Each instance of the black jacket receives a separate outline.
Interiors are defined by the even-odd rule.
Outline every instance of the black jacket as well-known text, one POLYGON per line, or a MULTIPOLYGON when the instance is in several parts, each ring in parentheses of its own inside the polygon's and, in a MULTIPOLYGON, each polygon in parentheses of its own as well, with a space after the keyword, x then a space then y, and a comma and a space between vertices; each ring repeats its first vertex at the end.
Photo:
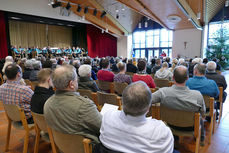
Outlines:
POLYGON ((78 81, 78 88, 81 89, 87 89, 93 91, 91 92, 95 92, 99 91, 99 89, 96 83, 94 83, 96 82, 91 79, 93 78, 87 77, 80 77, 78 81))
POLYGON ((23 79, 29 79, 30 75, 32 71, 33 70, 25 68, 23 75, 23 79))
POLYGON ((54 94, 54 92, 52 88, 48 89, 43 87, 36 86, 34 92, 34 93, 31 100, 31 108, 32 112, 38 113, 39 114, 43 114, 43 108, 46 101, 46 100, 54 94))
POLYGON ((126 72, 128 72, 137 73, 137 69, 138 70, 136 66, 132 64, 127 64, 127 68, 126 72))

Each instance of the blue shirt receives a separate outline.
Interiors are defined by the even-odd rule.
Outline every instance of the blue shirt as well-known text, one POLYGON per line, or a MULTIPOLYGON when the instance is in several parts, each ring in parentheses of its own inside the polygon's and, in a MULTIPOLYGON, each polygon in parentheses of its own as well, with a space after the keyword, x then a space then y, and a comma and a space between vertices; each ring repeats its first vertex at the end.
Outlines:
POLYGON ((187 85, 190 89, 194 90, 198 90, 203 95, 207 95, 212 97, 217 98, 219 94, 219 90, 217 85, 214 80, 210 80, 208 79, 204 76, 194 76, 193 78, 189 78, 187 82, 186 83, 186 87, 187 85))
POLYGON ((12 50, 17 54, 21 53, 15 48, 12 50))

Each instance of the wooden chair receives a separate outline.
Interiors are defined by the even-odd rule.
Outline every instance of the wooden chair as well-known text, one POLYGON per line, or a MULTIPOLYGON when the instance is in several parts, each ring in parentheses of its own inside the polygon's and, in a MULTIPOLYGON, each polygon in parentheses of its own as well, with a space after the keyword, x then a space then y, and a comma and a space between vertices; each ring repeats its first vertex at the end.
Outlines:
POLYGON ((113 82, 109 82, 100 80, 98 80, 98 86, 101 91, 107 92, 114 93, 114 86, 113 82))
POLYGON ((38 82, 36 81, 31 81, 31 88, 34 92, 36 86, 38 85, 38 82))
MULTIPOLYGON (((42 114, 40 114, 32 112, 32 114, 34 121, 36 134, 35 145, 34 149, 34 153, 38 153, 39 147, 40 136, 40 132, 43 131, 46 133, 48 133, 47 125, 45 121, 44 115, 42 114)), ((56 149, 55 151, 56 148, 51 148, 55 150, 52 150, 53 153, 57 153, 56 149)), ((50 138, 52 138, 53 137, 49 137, 51 143, 52 141, 52 144, 54 140, 50 138)))
POLYGON ((114 92, 118 94, 119 96, 123 96, 122 95, 123 90, 129 85, 126 83, 114 82, 114 92))
POLYGON ((211 142, 212 133, 214 133, 215 125, 216 116, 216 112, 214 108, 214 98, 206 95, 203 95, 203 96, 205 103, 206 109, 209 109, 209 111, 205 113, 205 116, 207 116, 211 118, 209 130, 210 130, 209 139, 209 145, 211 142))
POLYGON ((30 80, 26 79, 24 79, 24 83, 25 82, 27 86, 31 86, 32 88, 32 84, 30 80))
POLYGON ((219 99, 217 100, 216 101, 220 103, 220 107, 219 114, 218 123, 219 125, 222 117, 223 107, 223 87, 218 87, 220 92, 219 95, 219 99))
MULTIPOLYGON (((167 107, 163 105, 161 105, 160 108, 160 115, 161 119, 167 123, 170 127, 171 130, 174 135, 181 137, 188 136, 188 137, 192 137, 194 136, 196 141, 195 148, 195 153, 197 153, 199 152, 200 134, 201 130, 200 121, 200 114, 198 113, 185 111, 172 109, 167 107), (172 126, 181 127, 194 127, 194 130, 192 131, 183 131, 172 128, 172 126)), ((181 142, 181 139, 180 140, 181 142)))
POLYGON ((16 128, 20 129, 24 129, 25 131, 24 145, 23 149, 23 153, 27 153, 28 149, 29 139, 29 132, 34 129, 34 124, 27 124, 27 122, 25 114, 23 109, 22 109, 18 106, 17 105, 3 104, 8 121, 7 138, 6 142, 5 151, 8 151, 10 139, 11 129, 12 122, 14 124, 12 125, 17 125, 16 128), (18 122, 20 121, 22 122, 22 126, 18 126, 18 122))
MULTIPOLYGON (((53 150, 57 150, 57 148, 63 152, 64 153, 92 153, 92 149, 91 140, 80 135, 65 134, 55 130, 49 127, 48 128, 49 136, 53 138, 53 144, 51 141, 52 148, 56 148, 53 150)), ((56 153, 55 151, 54 153, 56 153)))
POLYGON ((0 84, 1 86, 4 82, 2 74, 0 72, 0 84))
POLYGON ((155 81, 156 87, 162 88, 160 87, 169 87, 170 85, 170 81, 166 79, 162 79, 154 78, 154 83, 155 81))
POLYGON ((87 97, 93 101, 96 105, 98 108, 99 105, 97 100, 97 96, 96 93, 91 91, 92 90, 82 89, 78 89, 77 91, 79 92, 81 96, 87 97))
POLYGON ((99 106, 99 111, 101 110, 102 106, 106 103, 119 106, 119 108, 117 109, 121 110, 122 108, 121 98, 115 94, 110 93, 98 92, 97 93, 97 99, 99 106))

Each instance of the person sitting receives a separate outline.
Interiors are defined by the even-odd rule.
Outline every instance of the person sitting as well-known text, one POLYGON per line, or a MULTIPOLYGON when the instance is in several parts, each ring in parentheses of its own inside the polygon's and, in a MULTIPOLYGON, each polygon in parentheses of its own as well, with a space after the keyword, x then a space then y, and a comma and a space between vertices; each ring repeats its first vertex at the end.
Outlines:
POLYGON ((133 60, 132 59, 128 59, 127 70, 127 72, 137 73, 137 67, 133 64, 133 60))
MULTIPOLYGON (((93 80, 97 80, 97 77, 95 71, 91 69, 91 76, 93 80)), ((91 67, 92 63, 92 62, 90 58, 88 58, 84 60, 84 64, 90 65, 91 67)))
POLYGON ((96 105, 90 99, 80 96, 76 91, 78 88, 77 76, 76 71, 74 67, 70 65, 65 65, 56 68, 53 73, 52 78, 53 83, 56 90, 55 94, 49 98, 46 102, 44 106, 44 114, 46 122, 51 128, 63 133, 68 134, 77 134, 82 135, 91 139, 95 142, 99 142, 98 140, 99 132, 101 125, 101 115, 98 111, 96 105))
POLYGON ((101 61, 101 65, 102 69, 98 71, 97 76, 98 80, 106 81, 109 82, 113 82, 114 77, 114 73, 110 71, 109 70, 110 65, 109 60, 105 58, 106 59, 102 59, 101 61))
POLYGON ((102 123, 100 131, 100 140, 102 144, 95 146, 95 152, 103 149, 103 148, 111 150, 115 152, 136 153, 144 152, 145 153, 172 153, 174 146, 173 147, 174 141, 172 133, 169 127, 167 127, 163 121, 150 118, 147 118, 146 115, 150 108, 151 107, 152 95, 150 90, 144 82, 140 81, 128 85, 124 90, 122 96, 123 110, 121 111, 117 110, 113 110, 106 112, 103 116, 102 123))
POLYGON ((25 68, 23 74, 23 79, 29 79, 31 73, 33 69, 32 62, 31 60, 27 60, 25 63, 25 68))
POLYGON ((162 68, 157 71, 154 77, 157 78, 162 79, 166 79, 171 81, 172 79, 172 74, 173 76, 172 72, 168 69, 168 64, 169 63, 165 62, 162 64, 162 68))
MULTIPOLYGON (((164 105, 170 108, 187 111, 197 112, 201 113, 201 114, 203 118, 206 111, 206 109, 203 97, 200 92, 195 90, 191 90, 187 87, 185 85, 186 80, 187 82, 188 76, 188 72, 186 67, 182 66, 177 66, 174 70, 173 75, 174 85, 171 87, 167 87, 161 88, 157 91, 152 94, 152 103, 157 103, 159 102, 164 105)), ((204 142, 204 124, 202 118, 201 120, 201 143, 203 146, 204 142)), ((193 130, 193 127, 172 127, 175 128, 185 130, 193 130)))
POLYGON ((78 88, 81 89, 87 89, 93 91, 91 92, 95 92, 99 91, 99 89, 96 83, 91 77, 91 66, 89 65, 83 64, 85 65, 81 65, 78 70, 79 76, 80 76, 78 82, 78 88))
POLYGON ((151 74, 151 69, 155 66, 155 62, 156 62, 155 58, 152 58, 151 60, 151 64, 147 66, 146 72, 149 74, 151 74))
POLYGON ((33 119, 31 113, 31 109, 30 101, 31 103, 31 98, 34 92, 28 87, 20 84, 20 81, 22 77, 22 72, 20 66, 19 66, 15 64, 9 64, 5 69, 5 74, 7 78, 7 82, 0 86, 0 102, 1 100, 4 104, 8 104, 17 105, 23 109, 24 110, 28 125, 33 123, 33 119))
POLYGON ((200 91, 201 94, 210 96, 216 98, 214 99, 218 98, 219 92, 219 91, 218 87, 214 80, 210 80, 205 77, 206 69, 206 65, 202 63, 200 64, 196 64, 194 67, 194 76, 193 78, 189 78, 186 83, 186 86, 193 90, 197 90, 200 91))
POLYGON ((5 73, 5 69, 9 64, 13 64, 14 62, 14 61, 12 56, 7 56, 6 58, 5 56, 5 61, 4 65, 2 69, 2 72, 5 73))
POLYGON ((33 61, 32 66, 33 64, 33 69, 31 73, 30 72, 29 80, 32 81, 38 81, 37 75, 41 68, 42 68, 41 63, 40 61, 35 61, 37 60, 33 61))
POLYGON ((153 73, 151 74, 155 74, 157 70, 158 71, 161 67, 161 59, 157 58, 159 59, 156 59, 156 65, 152 68, 151 72, 153 73))
POLYGON ((132 81, 130 76, 125 74, 126 70, 126 64, 122 62, 119 62, 117 65, 119 72, 119 73, 114 76, 114 82, 117 82, 130 84, 132 81))
POLYGON ((52 73, 52 70, 48 68, 44 68, 38 72, 38 84, 35 88, 34 93, 31 100, 31 108, 32 112, 38 113, 39 114, 43 114, 43 110, 46 100, 54 94, 53 86, 51 77, 52 73))
POLYGON ((219 74, 216 71, 215 73, 216 67, 216 63, 213 61, 209 61, 207 64, 207 72, 205 76, 206 76, 206 78, 213 80, 216 82, 217 86, 222 87, 223 87, 223 102, 225 102, 227 94, 225 91, 225 90, 227 87, 227 83, 224 76, 219 74))
POLYGON ((156 86, 153 79, 150 75, 146 74, 146 62, 143 60, 139 60, 138 64, 137 65, 138 69, 138 73, 133 75, 132 81, 135 82, 139 81, 143 81, 147 84, 149 88, 155 88, 156 86))

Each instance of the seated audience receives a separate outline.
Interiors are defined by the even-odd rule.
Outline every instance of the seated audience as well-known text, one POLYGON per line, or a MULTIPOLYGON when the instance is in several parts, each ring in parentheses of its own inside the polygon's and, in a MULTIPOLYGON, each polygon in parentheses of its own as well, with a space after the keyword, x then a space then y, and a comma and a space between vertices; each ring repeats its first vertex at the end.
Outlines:
MULTIPOLYGON (((97 78, 96 74, 92 68, 91 71, 91 77, 93 80, 97 80, 97 78)), ((90 65, 91 67, 92 63, 90 58, 88 58, 84 60, 84 64, 90 65)))
POLYGON ((222 87, 223 87, 223 102, 225 102, 227 94, 225 91, 225 90, 227 87, 227 83, 224 76, 219 74, 216 71, 215 73, 216 67, 216 63, 213 61, 211 61, 207 63, 207 67, 206 78, 213 80, 216 82, 217 86, 222 87))
POLYGON ((101 61, 101 65, 102 69, 98 71, 97 76, 98 80, 106 81, 109 82, 113 82, 114 77, 114 73, 110 71, 109 70, 110 64, 108 59, 102 59, 101 61))
POLYGON ((42 68, 48 68, 52 69, 52 61, 51 60, 47 60, 42 64, 42 68))
POLYGON ((89 65, 83 64, 85 65, 81 65, 78 70, 79 75, 78 84, 78 88, 81 89, 87 89, 93 91, 91 92, 95 92, 99 91, 99 89, 96 83, 91 77, 91 66, 89 65))
MULTIPOLYGON (((188 72, 186 67, 182 66, 179 66, 174 69, 173 76, 174 84, 172 87, 168 87, 160 88, 159 90, 152 94, 152 102, 155 103, 159 102, 164 105, 171 108, 181 110, 197 112, 200 112, 203 117, 206 110, 206 109, 203 97, 200 92, 195 90, 190 90, 187 86, 186 88, 185 83, 188 78, 188 72)), ((203 120, 201 120, 201 143, 203 146, 204 142, 204 127, 203 120)), ((189 127, 172 127, 175 128, 185 130, 187 130, 191 128, 189 127)), ((193 130, 192 126, 191 130, 193 130)))
POLYGON ((194 68, 194 76, 193 78, 189 78, 187 82, 186 81, 186 86, 187 86, 191 89, 200 91, 201 94, 210 96, 216 98, 218 97, 219 93, 218 87, 215 81, 207 79, 205 76, 206 70, 206 65, 204 64, 196 64, 194 68))
POLYGON ((172 61, 172 66, 168 69, 172 72, 172 74, 177 65, 178 64, 178 60, 174 58, 172 61))
POLYGON ((139 60, 138 64, 137 65, 138 69, 138 73, 133 75, 132 81, 135 82, 139 81, 143 81, 147 84, 149 88, 155 88, 156 86, 152 77, 151 76, 151 75, 146 74, 146 62, 143 60, 139 60))
POLYGON ((172 74, 173 76, 172 72, 168 69, 168 64, 169 63, 165 62, 162 64, 162 68, 157 71, 154 77, 156 78, 163 79, 172 80, 172 74))
POLYGON ((125 74, 126 72, 126 64, 122 62, 119 62, 117 65, 119 72, 119 73, 114 76, 114 82, 126 83, 130 84, 132 81, 130 76, 125 74))
POLYGON ((156 59, 156 65, 152 68, 151 72, 153 73, 151 74, 155 74, 157 70, 158 71, 161 67, 161 59, 157 58, 159 59, 156 59))
POLYGON ((78 87, 76 69, 72 66, 68 65, 64 65, 56 68, 52 76, 53 83, 56 90, 55 94, 47 100, 44 106, 44 114, 47 124, 52 128, 60 132, 68 134, 79 134, 89 138, 98 143, 98 139, 101 122, 101 116, 97 109, 95 103, 90 100, 79 95, 76 91, 78 87))
POLYGON ((9 64, 13 64, 14 62, 13 57, 11 56, 6 56, 5 58, 5 62, 3 68, 2 67, 2 72, 5 73, 5 69, 9 64))
POLYGON ((4 104, 8 104, 17 105, 23 109, 25 113, 25 114, 28 124, 32 124, 33 123, 33 119, 31 113, 31 107, 30 103, 33 92, 29 87, 20 84, 20 81, 22 77, 22 73, 21 69, 18 65, 14 64, 9 64, 5 69, 5 74, 8 79, 7 80, 4 84, 0 86, 0 102, 1 100, 4 104))
POLYGON ((54 93, 51 76, 52 74, 52 70, 48 68, 44 68, 38 72, 38 84, 35 88, 34 93, 31 100, 31 108, 32 112, 38 113, 39 114, 43 114, 43 111, 44 105, 47 99, 53 95, 54 93))
POLYGON ((151 69, 155 66, 155 62, 156 62, 155 58, 152 58, 151 60, 151 64, 147 66, 146 72, 149 74, 151 74, 151 69))
POLYGON ((32 66, 33 64, 33 69, 31 73, 30 72, 29 80, 32 81, 38 81, 37 76, 37 75, 41 68, 42 68, 41 63, 40 61, 35 61, 37 60, 33 61, 32 66))
POLYGON ((24 65, 25 65, 25 68, 23 74, 23 79, 29 79, 31 73, 33 69, 32 62, 31 60, 27 60, 24 65))
POLYGON ((137 67, 133 64, 133 60, 132 59, 128 59, 127 70, 127 72, 137 73, 137 67))
POLYGON ((103 116, 101 129, 100 130, 100 140, 102 145, 95 147, 95 152, 103 149, 103 148, 111 150, 115 152, 132 153, 138 153, 142 152, 147 153, 172 153, 174 141, 173 136, 171 130, 167 127, 163 121, 145 117, 151 106, 152 95, 150 90, 144 82, 140 81, 131 84, 124 90, 122 98, 123 106, 123 111, 115 110, 106 112, 103 116))

